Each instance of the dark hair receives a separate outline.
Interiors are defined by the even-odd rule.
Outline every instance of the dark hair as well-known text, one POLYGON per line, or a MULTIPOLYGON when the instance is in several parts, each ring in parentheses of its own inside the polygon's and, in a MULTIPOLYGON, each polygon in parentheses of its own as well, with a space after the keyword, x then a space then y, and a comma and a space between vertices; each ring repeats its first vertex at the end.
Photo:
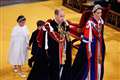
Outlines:
POLYGON ((45 25, 45 22, 41 20, 38 20, 37 23, 37 27, 45 25))
POLYGON ((18 16, 17 21, 18 22, 25 21, 26 19, 23 15, 19 15, 21 16, 18 16))

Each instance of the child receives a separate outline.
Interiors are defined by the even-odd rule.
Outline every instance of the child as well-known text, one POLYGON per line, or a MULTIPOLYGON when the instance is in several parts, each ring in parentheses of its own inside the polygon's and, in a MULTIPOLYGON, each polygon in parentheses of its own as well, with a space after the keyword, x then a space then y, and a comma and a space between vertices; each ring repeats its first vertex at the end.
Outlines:
POLYGON ((37 24, 37 29, 33 32, 29 42, 29 48, 32 44, 32 51, 31 52, 32 56, 28 61, 29 68, 30 67, 32 67, 32 64, 35 60, 35 55, 37 52, 38 45, 37 40, 37 35, 39 31, 40 28, 39 28, 41 24, 41 21, 38 21, 37 24))
POLYGON ((22 72, 21 68, 23 64, 24 64, 26 59, 27 59, 27 51, 29 39, 27 26, 25 25, 26 21, 26 18, 22 15, 20 15, 17 19, 17 23, 18 23, 14 28, 11 35, 10 50, 9 59, 9 63, 13 65, 13 69, 15 73, 16 71, 18 73, 20 77, 25 77, 25 76, 22 72))

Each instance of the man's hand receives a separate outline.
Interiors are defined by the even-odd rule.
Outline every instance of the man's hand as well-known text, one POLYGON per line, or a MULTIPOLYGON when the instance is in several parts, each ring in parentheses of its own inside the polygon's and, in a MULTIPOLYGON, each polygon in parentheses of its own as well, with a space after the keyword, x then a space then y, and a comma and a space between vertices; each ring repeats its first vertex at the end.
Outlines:
POLYGON ((63 38, 60 40, 58 41, 61 43, 63 43, 65 39, 63 38))

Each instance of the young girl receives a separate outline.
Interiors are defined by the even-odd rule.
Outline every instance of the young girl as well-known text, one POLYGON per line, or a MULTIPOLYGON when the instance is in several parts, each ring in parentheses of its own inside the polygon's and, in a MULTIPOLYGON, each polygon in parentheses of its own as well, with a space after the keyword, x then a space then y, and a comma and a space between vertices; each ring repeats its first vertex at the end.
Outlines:
POLYGON ((26 24, 25 26, 26 20, 26 18, 22 15, 20 15, 17 19, 17 23, 18 23, 14 28, 11 35, 10 48, 9 59, 9 63, 13 65, 13 69, 15 73, 16 71, 20 77, 25 77, 25 76, 22 72, 21 68, 23 64, 24 64, 26 59, 27 59, 27 50, 29 39, 28 34, 28 30, 26 24))

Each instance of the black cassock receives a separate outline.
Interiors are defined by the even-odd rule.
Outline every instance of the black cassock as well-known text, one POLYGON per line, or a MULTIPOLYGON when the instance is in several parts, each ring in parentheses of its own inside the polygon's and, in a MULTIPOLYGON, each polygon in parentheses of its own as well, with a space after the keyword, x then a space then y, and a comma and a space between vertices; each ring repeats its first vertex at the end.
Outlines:
MULTIPOLYGON (((49 79, 52 80, 60 80, 60 64, 59 57, 60 59, 59 54, 59 43, 56 41, 49 35, 48 38, 48 44, 49 48, 48 48, 49 62, 49 79)), ((71 42, 67 42, 69 41, 65 42, 67 43, 66 54, 66 61, 64 67, 63 65, 63 69, 61 79, 64 80, 62 79, 66 80, 68 78, 66 77, 70 75, 68 75, 71 65, 71 42)), ((54 31, 59 33, 58 30, 58 24, 54 21, 56 20, 52 20, 50 23, 50 24, 54 30, 54 31)), ((63 26, 64 26, 64 22, 63 24, 60 25, 63 26)))
POLYGON ((36 40, 37 36, 39 30, 38 29, 33 32, 29 42, 29 46, 33 45, 32 46, 32 48, 31 52, 32 56, 29 60, 31 63, 36 59, 34 58, 36 53, 37 53, 38 46, 37 39, 36 40))
POLYGON ((29 46, 30 46, 32 45, 32 49, 31 54, 34 55, 36 54, 38 45, 37 41, 36 37, 37 39, 37 35, 39 30, 38 29, 33 32, 29 42, 29 46))
POLYGON ((35 54, 35 62, 28 76, 27 80, 49 80, 48 77, 48 60, 45 48, 45 36, 46 32, 44 30, 43 32, 43 38, 42 42, 43 40, 42 44, 42 48, 38 47, 37 52, 37 54, 35 54))

